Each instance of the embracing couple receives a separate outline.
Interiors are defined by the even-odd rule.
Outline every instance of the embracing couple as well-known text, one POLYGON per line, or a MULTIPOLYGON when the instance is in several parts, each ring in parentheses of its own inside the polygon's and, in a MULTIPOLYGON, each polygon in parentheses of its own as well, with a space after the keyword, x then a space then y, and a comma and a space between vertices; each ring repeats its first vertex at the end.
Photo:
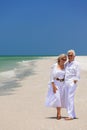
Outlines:
POLYGON ((70 50, 67 52, 67 56, 66 54, 62 54, 58 56, 57 63, 56 62, 53 66, 52 64, 51 70, 50 79, 48 86, 48 91, 46 99, 46 106, 48 107, 52 107, 56 108, 57 112, 57 118, 58 120, 61 119, 61 108, 65 108, 67 111, 68 115, 69 116, 64 119, 69 120, 71 120, 76 118, 75 110, 74 105, 74 100, 75 92, 77 85, 78 80, 79 82, 80 77, 80 73, 79 64, 75 59, 75 52, 74 50, 70 50))

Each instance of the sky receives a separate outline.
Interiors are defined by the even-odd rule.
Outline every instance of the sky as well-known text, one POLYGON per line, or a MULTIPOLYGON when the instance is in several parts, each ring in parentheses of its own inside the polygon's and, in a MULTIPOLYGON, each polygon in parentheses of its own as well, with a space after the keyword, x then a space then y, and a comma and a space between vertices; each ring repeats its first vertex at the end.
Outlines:
POLYGON ((0 55, 57 55, 63 53, 67 53, 68 50, 73 49, 75 50, 77 55, 87 55, 87 0, 35 0, 13 0, 15 1, 9 0, 0 0, 0 55))

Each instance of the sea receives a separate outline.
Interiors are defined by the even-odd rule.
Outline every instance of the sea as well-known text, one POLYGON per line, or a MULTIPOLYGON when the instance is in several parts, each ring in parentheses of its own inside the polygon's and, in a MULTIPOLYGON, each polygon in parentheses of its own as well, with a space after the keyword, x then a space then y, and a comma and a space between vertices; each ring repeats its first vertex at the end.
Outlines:
POLYGON ((19 86, 18 83, 21 80, 25 78, 30 75, 34 74, 34 73, 33 69, 35 65, 35 61, 39 59, 41 59, 44 57, 42 56, 0 56, 0 95, 6 94, 7 92, 12 91, 14 90, 12 89, 19 86))

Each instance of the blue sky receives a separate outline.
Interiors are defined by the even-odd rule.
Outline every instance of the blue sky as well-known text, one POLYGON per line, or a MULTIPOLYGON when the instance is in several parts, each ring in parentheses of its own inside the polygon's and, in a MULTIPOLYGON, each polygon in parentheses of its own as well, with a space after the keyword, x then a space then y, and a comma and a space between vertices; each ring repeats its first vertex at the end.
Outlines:
POLYGON ((57 55, 61 53, 66 53, 68 49, 73 49, 75 50, 77 55, 87 55, 87 26, 87 1, 85 0, 48 0, 14 0, 16 1, 8 0, 0 0, 0 55, 57 55))

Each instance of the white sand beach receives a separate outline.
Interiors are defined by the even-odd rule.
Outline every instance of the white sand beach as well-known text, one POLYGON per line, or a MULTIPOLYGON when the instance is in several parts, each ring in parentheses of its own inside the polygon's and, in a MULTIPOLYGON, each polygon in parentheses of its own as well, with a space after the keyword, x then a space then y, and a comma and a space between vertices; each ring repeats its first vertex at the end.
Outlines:
POLYGON ((67 113, 65 109, 62 109, 62 118, 61 120, 57 120, 56 117, 56 110, 53 108, 49 108, 45 107, 45 100, 47 92, 48 87, 48 83, 50 74, 50 68, 52 64, 56 62, 57 57, 45 57, 42 59, 36 60, 35 63, 33 70, 33 72, 31 75, 24 78, 20 80, 16 79, 8 84, 8 82, 4 83, 6 89, 7 86, 11 88, 10 90, 8 89, 3 93, 2 89, 0 89, 0 130, 86 130, 87 128, 87 82, 86 83, 87 75, 87 56, 78 56, 75 58, 79 61, 81 68, 81 78, 78 84, 75 97, 75 107, 76 111, 77 119, 72 120, 68 121, 64 120, 64 116, 65 118, 67 115, 67 113), (14 85, 15 83, 15 87, 14 85))

